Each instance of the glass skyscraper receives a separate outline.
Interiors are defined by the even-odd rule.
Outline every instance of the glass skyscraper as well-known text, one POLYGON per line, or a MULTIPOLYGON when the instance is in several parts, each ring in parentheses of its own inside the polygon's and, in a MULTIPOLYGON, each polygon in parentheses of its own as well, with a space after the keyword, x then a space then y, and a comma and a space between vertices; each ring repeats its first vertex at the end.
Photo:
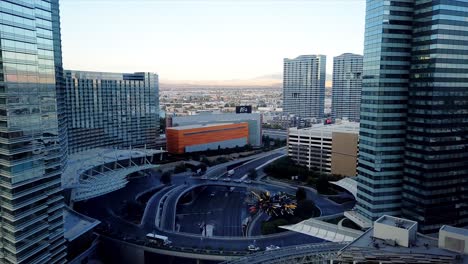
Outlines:
POLYGON ((326 72, 326 56, 322 55, 303 55, 293 59, 284 59, 283 94, 283 113, 292 114, 304 118, 322 118, 324 114, 325 84, 326 72))
POLYGON ((16 0, 12 1, 0 0, 0 167, 1 208, 0 215, 0 263, 65 263, 65 241, 63 237, 63 198, 61 192, 61 174, 67 157, 65 116, 61 105, 57 103, 63 92, 60 31, 58 0, 16 0))
POLYGON ((356 54, 347 53, 334 57, 333 68, 333 78, 332 101, 332 117, 340 119, 344 118, 353 121, 359 121, 360 117, 360 110, 361 96, 362 82, 363 60, 363 56, 356 54))
POLYGON ((418 221, 422 232, 436 231, 442 224, 463 226, 468 224, 468 77, 468 24, 465 20, 468 15, 468 1, 440 0, 401 0, 397 1, 367 0, 363 87, 362 91, 358 199, 357 211, 373 221, 382 214, 400 215, 418 221))
POLYGON ((159 105, 158 76, 153 73, 114 73, 73 71, 65 70, 69 152, 74 153, 99 147, 125 148, 140 147, 155 148, 157 138, 159 134, 159 105))

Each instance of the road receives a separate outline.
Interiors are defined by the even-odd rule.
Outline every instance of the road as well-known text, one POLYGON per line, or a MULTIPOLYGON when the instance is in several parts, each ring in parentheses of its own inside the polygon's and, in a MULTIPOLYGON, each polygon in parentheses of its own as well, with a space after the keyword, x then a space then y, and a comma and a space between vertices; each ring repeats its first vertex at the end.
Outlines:
MULTIPOLYGON (((91 217, 98 219, 116 235, 125 238, 131 238, 138 241, 144 241, 146 233, 153 232, 168 236, 175 246, 195 248, 208 248, 230 250, 245 250, 249 244, 255 244, 263 248, 271 244, 282 246, 322 242, 321 239, 289 231, 268 236, 240 237, 238 229, 241 219, 233 216, 236 210, 232 211, 239 204, 234 204, 236 199, 241 200, 241 196, 226 200, 214 198, 210 203, 213 209, 222 209, 222 219, 223 225, 227 225, 227 229, 215 229, 215 237, 203 237, 197 234, 192 234, 174 231, 175 223, 176 206, 180 197, 189 189, 204 185, 208 186, 229 185, 250 188, 268 189, 272 192, 285 191, 294 193, 297 187, 289 184, 279 184, 275 182, 253 182, 248 184, 209 179, 205 180, 198 178, 189 177, 188 174, 174 175, 172 182, 173 186, 166 187, 152 196, 148 203, 144 216, 141 223, 130 223, 118 217, 116 213, 120 209, 122 201, 133 199, 137 194, 160 185, 158 173, 153 172, 147 177, 143 177, 133 180, 123 189, 86 201, 77 203, 75 209, 91 217), (160 229, 155 223, 159 210, 162 225, 160 229), (161 215, 161 206, 165 212, 161 215), (217 235, 226 235, 230 237, 221 237, 217 235)), ((244 164, 240 167, 235 169, 235 173, 231 178, 240 180, 250 169, 258 167, 269 160, 284 154, 284 149, 273 153, 266 153, 264 157, 244 164)), ((345 207, 333 203, 321 196, 317 195, 313 189, 307 189, 308 194, 320 208, 323 214, 335 214, 343 211, 345 207)), ((182 231, 194 228, 186 226, 184 220, 180 221, 182 231)), ((212 188, 227 188, 225 187, 208 187, 212 188)), ((218 212, 214 211, 213 216, 218 212)))
POLYGON ((245 197, 245 189, 234 190, 233 192, 227 192, 226 187, 222 187, 210 186, 201 191, 196 200, 192 203, 185 205, 178 205, 177 219, 181 229, 178 231, 197 234, 201 233, 200 227, 205 223, 214 226, 214 236, 242 236, 242 222, 243 216, 245 217, 247 209, 244 203, 245 197))

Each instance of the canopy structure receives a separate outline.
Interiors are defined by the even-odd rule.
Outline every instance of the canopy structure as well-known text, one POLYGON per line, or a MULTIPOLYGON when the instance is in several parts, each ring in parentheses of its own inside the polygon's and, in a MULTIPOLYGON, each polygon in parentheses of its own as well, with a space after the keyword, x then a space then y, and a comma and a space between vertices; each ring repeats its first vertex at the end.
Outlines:
POLYGON ((335 182, 329 182, 346 190, 351 193, 354 197, 356 200, 357 196, 357 181, 352 178, 347 177, 335 182))
POLYGON ((67 166, 62 178, 62 184, 64 188, 73 189, 71 201, 80 201, 100 196, 119 189, 125 187, 128 182, 127 175, 140 171, 157 167, 154 163, 156 154, 160 154, 164 152, 160 150, 136 149, 123 150, 111 149, 93 149, 86 151, 77 153, 70 156, 67 166))
POLYGON ((329 223, 320 220, 314 219, 308 219, 293 225, 281 226, 279 227, 289 230, 297 232, 326 240, 332 242, 350 242, 360 236, 363 232, 329 223))

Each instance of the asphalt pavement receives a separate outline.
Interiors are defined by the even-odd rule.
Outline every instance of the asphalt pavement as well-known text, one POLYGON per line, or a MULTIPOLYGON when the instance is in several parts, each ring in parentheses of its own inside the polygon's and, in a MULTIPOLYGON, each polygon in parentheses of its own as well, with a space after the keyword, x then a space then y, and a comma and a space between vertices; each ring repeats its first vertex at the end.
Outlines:
MULTIPOLYGON (((209 247, 215 249, 236 250, 245 250, 249 244, 254 244, 263 248, 272 244, 282 246, 322 242, 321 239, 289 231, 267 236, 257 236, 249 238, 243 237, 231 237, 239 235, 242 218, 238 214, 243 201, 241 188, 237 187, 231 198, 225 199, 220 195, 206 201, 206 195, 199 196, 200 202, 195 201, 190 210, 195 213, 200 207, 200 212, 210 207, 213 212, 209 215, 199 215, 198 219, 190 222, 199 222, 202 218, 213 219, 215 226, 214 233, 215 237, 203 237, 198 234, 185 233, 195 231, 193 223, 189 223, 181 218, 180 223, 181 232, 176 232, 172 229, 174 225, 177 205, 179 199, 187 189, 200 185, 209 183, 215 185, 224 181, 213 181, 190 177, 188 173, 173 176, 172 181, 173 187, 162 188, 159 192, 155 193, 148 203, 147 210, 141 224, 130 223, 115 215, 124 200, 134 199, 137 194, 160 185, 158 174, 153 171, 150 176, 131 180, 125 188, 113 192, 87 201, 76 203, 76 209, 80 212, 97 219, 121 237, 130 237, 136 240, 144 241, 146 233, 153 232, 168 236, 173 245, 196 248, 204 248, 209 247), (161 230, 155 225, 155 221, 158 209, 162 206, 166 206, 165 215, 161 215, 165 220, 161 230), (164 203, 160 202, 163 197, 167 197, 164 203), (179 186, 187 186, 183 188, 176 188, 179 186)), ((334 214, 344 211, 344 207, 334 203, 317 194, 313 189, 306 189, 309 197, 320 207, 323 215, 334 214)), ((256 168, 274 158, 284 154, 284 150, 265 154, 265 157, 244 164, 236 169, 232 179, 239 179, 249 172, 252 168, 256 168)), ((260 183, 243 184, 250 188, 267 189, 271 192, 285 191, 293 194, 298 187, 287 184, 280 184, 276 182, 268 182, 260 183)), ((218 189, 227 187, 210 187, 204 190, 218 189)), ((184 213, 184 208, 180 213, 184 213)))

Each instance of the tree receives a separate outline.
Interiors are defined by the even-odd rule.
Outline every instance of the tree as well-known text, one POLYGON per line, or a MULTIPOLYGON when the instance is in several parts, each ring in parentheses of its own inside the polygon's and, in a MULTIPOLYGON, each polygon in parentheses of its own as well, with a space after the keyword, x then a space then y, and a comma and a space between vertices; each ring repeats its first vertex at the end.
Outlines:
POLYGON ((330 185, 328 180, 327 177, 322 175, 322 176, 319 177, 316 184, 316 188, 318 193, 325 194, 329 192, 330 185))
POLYGON ((211 163, 209 159, 205 156, 203 156, 200 161, 201 162, 207 165, 208 166, 210 166, 211 163))
POLYGON ((264 222, 261 227, 261 234, 264 235, 272 234, 276 232, 276 226, 271 222, 264 222))
POLYGON ((306 191, 303 187, 299 187, 296 192, 296 200, 299 201, 297 202, 302 201, 307 199, 307 195, 306 191))
POLYGON ((170 171, 168 171, 164 172, 161 176, 160 180, 163 184, 167 184, 166 185, 171 183, 172 181, 172 173, 174 172, 170 171))
POLYGON ((185 163, 181 163, 174 168, 174 173, 180 173, 185 172, 187 168, 186 167, 185 163))
POLYGON ((257 177, 257 171, 254 169, 250 169, 248 175, 248 176, 251 180, 255 180, 257 177))
POLYGON ((207 165, 203 163, 201 165, 200 163, 200 168, 202 173, 205 173, 207 170, 207 165))
POLYGON ((263 140, 264 146, 268 148, 269 146, 270 148, 270 143, 271 141, 269 136, 267 135, 268 136, 263 136, 263 140))
POLYGON ((159 121, 160 127, 160 131, 163 135, 165 133, 166 127, 166 118, 164 117, 160 117, 159 119, 160 123, 159 121))
POLYGON ((297 206, 294 212, 295 216, 296 216, 304 220, 312 217, 318 216, 318 213, 315 205, 313 201, 308 199, 304 200, 298 201, 297 206))

